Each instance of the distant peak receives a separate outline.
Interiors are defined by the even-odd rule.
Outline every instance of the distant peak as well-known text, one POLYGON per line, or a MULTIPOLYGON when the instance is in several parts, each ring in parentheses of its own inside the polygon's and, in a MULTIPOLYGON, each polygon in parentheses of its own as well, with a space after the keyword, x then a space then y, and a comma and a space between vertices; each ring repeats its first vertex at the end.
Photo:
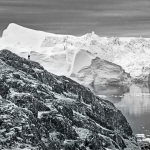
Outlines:
POLYGON ((92 35, 96 34, 94 33, 96 32, 92 31, 92 35))
POLYGON ((37 30, 36 30, 26 27, 23 26, 15 23, 10 23, 7 28, 7 29, 11 30, 15 29, 13 30, 24 30, 35 31, 39 31, 37 30))
POLYGON ((11 23, 7 26, 22 26, 20 25, 15 23, 11 23))
POLYGON ((90 38, 96 38, 96 39, 100 37, 96 34, 95 33, 93 30, 91 33, 88 33, 83 36, 87 39, 90 38))
POLYGON ((15 23, 10 23, 7 28, 8 29, 14 29, 19 28, 23 28, 30 29, 28 28, 27 28, 15 23))

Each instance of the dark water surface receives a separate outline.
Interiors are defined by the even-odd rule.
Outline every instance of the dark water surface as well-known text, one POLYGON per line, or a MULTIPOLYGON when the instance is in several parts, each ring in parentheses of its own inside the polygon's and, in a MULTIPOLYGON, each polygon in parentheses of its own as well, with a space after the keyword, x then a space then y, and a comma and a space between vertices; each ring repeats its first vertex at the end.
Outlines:
POLYGON ((120 109, 127 119, 133 130, 134 134, 141 133, 143 133, 148 136, 149 134, 150 136, 150 89, 148 86, 144 85, 136 85, 134 84, 130 86, 129 91, 127 88, 116 86, 95 86, 94 89, 95 93, 104 99, 106 99, 114 103, 117 108, 120 109))

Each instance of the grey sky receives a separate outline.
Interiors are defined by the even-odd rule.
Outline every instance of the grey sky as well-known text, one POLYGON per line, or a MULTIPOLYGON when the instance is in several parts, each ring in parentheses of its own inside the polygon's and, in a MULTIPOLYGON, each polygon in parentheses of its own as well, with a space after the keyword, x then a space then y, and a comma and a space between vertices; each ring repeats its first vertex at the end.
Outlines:
POLYGON ((80 35, 93 31, 101 36, 137 36, 150 37, 150 0, 0 0, 0 34, 2 34, 2 31, 7 27, 9 23, 15 23, 31 28, 50 32, 55 33, 69 34, 80 35))

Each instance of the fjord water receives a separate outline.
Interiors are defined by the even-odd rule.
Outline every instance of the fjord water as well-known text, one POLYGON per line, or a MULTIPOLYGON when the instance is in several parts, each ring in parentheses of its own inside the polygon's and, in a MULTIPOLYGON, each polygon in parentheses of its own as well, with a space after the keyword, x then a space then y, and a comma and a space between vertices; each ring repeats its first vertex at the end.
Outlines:
POLYGON ((114 103, 114 104, 124 115, 128 121, 132 128, 134 134, 140 133, 140 134, 144 133, 146 136, 150 135, 150 88, 148 85, 132 84, 129 88, 129 89, 122 86, 107 86, 98 85, 94 87, 94 89, 95 93, 104 99, 106 99, 114 103))

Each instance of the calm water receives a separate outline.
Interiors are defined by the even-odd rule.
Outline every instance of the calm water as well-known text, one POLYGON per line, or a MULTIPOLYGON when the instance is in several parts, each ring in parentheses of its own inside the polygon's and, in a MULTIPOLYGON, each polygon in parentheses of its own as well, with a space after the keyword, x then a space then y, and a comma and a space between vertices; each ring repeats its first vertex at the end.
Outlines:
POLYGON ((134 134, 141 133, 143 133, 148 136, 149 134, 150 136, 150 89, 148 86, 144 85, 131 85, 129 89, 121 87, 115 86, 103 87, 105 86, 96 86, 95 85, 94 90, 97 95, 102 95, 100 96, 104 99, 106 99, 114 103, 117 108, 120 109, 127 119, 131 126, 133 130, 134 134))

